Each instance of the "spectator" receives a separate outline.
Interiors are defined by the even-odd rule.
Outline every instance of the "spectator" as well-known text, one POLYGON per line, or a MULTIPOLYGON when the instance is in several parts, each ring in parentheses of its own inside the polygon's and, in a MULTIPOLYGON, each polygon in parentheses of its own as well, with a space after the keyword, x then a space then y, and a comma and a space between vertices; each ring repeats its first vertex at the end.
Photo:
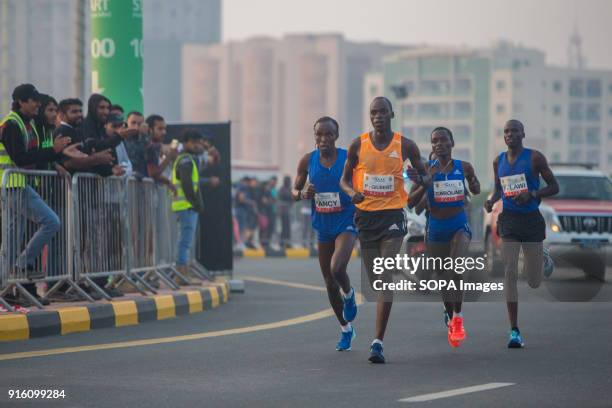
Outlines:
POLYGON ((137 134, 131 137, 125 139, 124 144, 135 174, 138 178, 147 177, 147 172, 146 149, 149 142, 149 128, 141 112, 133 111, 127 115, 127 128, 137 131, 137 134))
POLYGON ((176 188, 168 178, 164 174, 165 169, 176 159, 178 152, 175 148, 170 148, 164 158, 160 160, 162 144, 166 137, 167 129, 165 121, 163 117, 159 115, 150 115, 146 120, 148 127, 150 140, 145 150, 145 158, 147 170, 147 175, 152 178, 157 182, 166 185, 174 192, 176 192, 176 188))
POLYGON ((53 134, 54 139, 59 137, 66 136, 71 139, 71 145, 75 145, 82 154, 77 157, 64 157, 59 163, 71 173, 81 170, 86 171, 98 165, 110 165, 114 159, 109 149, 108 149, 88 155, 83 152, 83 137, 81 125, 83 121, 82 102, 76 98, 68 98, 59 102, 59 114, 60 124, 55 130, 53 134))
MULTIPOLYGON (((40 94, 39 98, 40 106, 38 114, 34 119, 37 130, 40 140, 41 148, 45 149, 53 146, 53 131, 55 128, 57 117, 58 105, 56 100, 51 96, 44 94, 40 94)), ((53 163, 44 163, 46 164, 39 169, 45 170, 53 168, 53 163)))
MULTIPOLYGON (((40 143, 40 138, 34 123, 34 118, 38 113, 40 105, 39 94, 35 87, 30 84, 22 84, 15 88, 12 95, 12 110, 2 121, 0 130, 1 134, 0 155, 0 178, 5 168, 15 167, 25 169, 33 169, 38 165, 53 162, 61 157, 61 153, 70 142, 68 137, 59 138, 54 141, 53 146, 43 149, 40 143)), ((37 231, 30 239, 22 253, 15 259, 17 248, 11 248, 21 241, 15 232, 18 223, 23 222, 18 219, 7 220, 12 224, 9 228, 9 239, 4 244, 10 247, 5 252, 9 258, 9 264, 15 263, 15 270, 18 275, 33 279, 44 277, 42 272, 36 269, 36 262, 44 246, 48 244, 60 228, 60 221, 56 213, 52 211, 31 186, 26 184, 26 177, 16 174, 8 178, 8 185, 11 189, 11 198, 7 205, 20 205, 24 208, 9 208, 10 213, 21 213, 35 223, 40 225, 37 231)), ((47 300, 38 296, 34 282, 23 285, 27 291, 43 304, 48 304, 47 300)), ((28 300, 15 297, 14 301, 23 304, 29 304, 28 300)))
MULTIPOLYGON (((115 155, 118 164, 124 171, 114 175, 124 175, 130 176, 133 172, 133 166, 125 145, 127 142, 121 141, 115 148, 115 155)), ((105 125, 106 134, 109 139, 113 138, 116 133, 125 127, 125 123, 120 116, 110 115, 106 124, 105 125)))
POLYGON ((268 186, 269 192, 271 199, 271 204, 269 207, 269 211, 268 216, 270 224, 269 227, 269 238, 270 242, 272 242, 276 233, 277 225, 278 203, 278 195, 277 184, 278 180, 276 176, 272 176, 268 182, 268 186))
POLYGON ((281 220, 281 247, 286 248, 291 248, 291 233, 290 212, 293 202, 292 195, 291 176, 285 176, 283 180, 283 184, 278 193, 278 208, 281 220))
POLYGON ((276 215, 275 210, 276 201, 275 192, 273 194, 273 190, 275 186, 276 180, 273 178, 261 186, 260 187, 262 191, 259 208, 260 212, 258 216, 260 223, 260 241, 263 247, 269 248, 275 224, 274 219, 276 215))
POLYGON ((310 203, 304 202, 303 201, 300 211, 302 218, 302 244, 304 248, 313 249, 315 248, 314 239, 314 231, 312 227, 311 214, 311 208, 310 203))
POLYGON ((251 179, 245 176, 241 181, 236 191, 235 209, 236 215, 242 235, 242 240, 247 248, 253 249, 256 247, 253 243, 254 231, 257 225, 257 205, 254 199, 250 184, 251 184, 251 179))
POLYGON ((177 255, 176 262, 177 270, 186 278, 189 274, 189 255, 197 228, 199 214, 203 214, 204 208, 200 192, 200 165, 197 157, 205 151, 202 142, 203 135, 196 130, 188 129, 183 134, 183 152, 179 154, 173 166, 172 181, 176 189, 176 193, 172 203, 172 211, 177 214, 179 227, 177 255))
POLYGON ((92 94, 89 99, 87 116, 83 122, 83 132, 84 144, 83 151, 88 154, 103 151, 109 149, 114 159, 112 163, 108 165, 99 165, 92 168, 91 171, 102 176, 119 175, 123 175, 125 171, 118 163, 115 148, 121 143, 122 139, 132 136, 137 133, 133 130, 122 128, 114 128, 114 133, 108 138, 105 125, 109 117, 111 104, 109 99, 102 95, 98 94, 92 94))
POLYGON ((122 106, 118 104, 112 104, 110 108, 110 113, 111 115, 115 115, 121 117, 123 120, 125 112, 122 106))

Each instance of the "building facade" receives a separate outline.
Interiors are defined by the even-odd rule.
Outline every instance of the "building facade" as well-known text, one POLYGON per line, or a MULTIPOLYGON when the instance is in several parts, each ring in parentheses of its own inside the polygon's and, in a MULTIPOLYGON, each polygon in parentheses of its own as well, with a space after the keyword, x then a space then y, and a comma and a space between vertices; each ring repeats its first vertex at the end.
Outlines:
POLYGON ((89 93, 89 68, 88 61, 89 16, 87 4, 84 0, 57 0, 53 1, 23 0, 0 0, 0 112, 5 113, 10 109, 12 89, 22 83, 33 83, 40 92, 52 95, 58 100, 67 97, 76 97, 85 98, 89 93))
POLYGON ((143 89, 145 113, 161 113, 169 122, 178 122, 181 118, 181 75, 182 71, 181 48, 184 44, 196 44, 201 45, 217 43, 221 41, 221 0, 143 0, 143 38, 144 56, 143 89))
POLYGON ((287 35, 281 39, 265 38, 254 38, 244 41, 206 47, 190 45, 183 47, 183 121, 232 121, 232 160, 235 170, 248 169, 293 174, 301 157, 314 148, 313 124, 320 116, 330 115, 340 122, 340 138, 337 144, 344 147, 362 131, 363 81, 367 71, 381 67, 382 57, 400 48, 376 43, 355 43, 347 41, 339 34, 323 35, 287 35))
MULTIPOLYGON (((456 144, 454 154, 458 158, 470 161, 475 165, 480 178, 488 188, 492 182, 491 162, 505 147, 503 136, 504 122, 513 118, 521 120, 525 126, 525 145, 542 151, 551 162, 586 162, 595 164, 609 174, 612 170, 612 135, 612 71, 593 70, 550 66, 546 64, 544 52, 501 42, 487 49, 436 48, 428 47, 404 51, 386 57, 381 71, 368 74, 363 88, 367 100, 376 95, 384 94, 392 100, 396 117, 394 127, 416 141, 425 157, 431 150, 429 141, 431 130, 437 126, 448 126, 453 132, 456 144)), ((363 104, 364 126, 368 125, 367 104, 363 104)))

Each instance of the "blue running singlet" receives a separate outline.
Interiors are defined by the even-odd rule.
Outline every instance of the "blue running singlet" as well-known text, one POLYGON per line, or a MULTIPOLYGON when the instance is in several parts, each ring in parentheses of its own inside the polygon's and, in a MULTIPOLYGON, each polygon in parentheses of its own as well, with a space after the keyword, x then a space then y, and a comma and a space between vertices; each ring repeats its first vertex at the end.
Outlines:
POLYGON ((502 193, 503 209, 513 212, 524 213, 529 213, 537 210, 541 201, 532 198, 524 205, 515 204, 514 197, 524 192, 539 190, 540 180, 532 173, 532 150, 525 147, 512 166, 507 159, 507 152, 502 152, 499 157, 498 170, 498 175, 502 189, 502 193))
POLYGON ((309 181, 314 185, 316 192, 311 204, 312 214, 312 226, 317 232, 319 242, 329 242, 335 240, 336 236, 346 231, 357 232, 353 222, 355 207, 349 196, 342 191, 339 185, 347 157, 346 149, 337 148, 337 158, 334 164, 329 168, 324 167, 320 162, 320 153, 318 149, 314 150, 311 155, 308 169, 309 181))
MULTIPOLYGON (((434 175, 431 184, 428 188, 428 197, 430 206, 443 208, 448 207, 464 207, 465 187, 464 181, 465 177, 461 160, 456 160, 452 159, 453 164, 452 171, 448 174, 439 172, 434 175)), ((439 166, 438 160, 431 160, 429 163, 430 168, 435 165, 439 166)))

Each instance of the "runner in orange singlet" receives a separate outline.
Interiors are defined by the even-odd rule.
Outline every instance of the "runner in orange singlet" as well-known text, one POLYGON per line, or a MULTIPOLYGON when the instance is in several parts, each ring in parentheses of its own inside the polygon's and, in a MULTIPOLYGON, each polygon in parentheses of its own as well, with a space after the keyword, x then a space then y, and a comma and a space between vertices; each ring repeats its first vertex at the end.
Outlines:
MULTIPOLYGON (((392 131, 391 120, 394 116, 391 103, 386 97, 376 97, 370 105, 370 117, 374 130, 363 134, 351 143, 340 185, 356 205, 355 223, 359 232, 359 238, 362 250, 362 260, 371 285, 376 278, 391 282, 391 270, 379 276, 373 274, 374 258, 387 257, 394 258, 400 251, 406 229, 404 209, 407 203, 407 194, 404 189, 403 176, 404 162, 409 159, 413 167, 407 169, 409 177, 418 184, 426 185, 430 184, 430 179, 421 160, 419 150, 415 143, 399 134, 392 131)), ((385 363, 383 352, 383 339, 393 300, 392 293, 377 292, 377 303, 376 337, 372 343, 369 361, 373 363, 385 363)))

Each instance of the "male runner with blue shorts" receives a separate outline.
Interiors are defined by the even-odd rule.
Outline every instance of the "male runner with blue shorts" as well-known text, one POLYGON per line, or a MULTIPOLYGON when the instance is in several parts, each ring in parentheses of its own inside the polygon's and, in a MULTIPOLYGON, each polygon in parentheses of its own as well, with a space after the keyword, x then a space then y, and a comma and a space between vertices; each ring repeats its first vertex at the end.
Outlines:
POLYGON ((355 207, 348 195, 341 191, 339 184, 347 156, 347 150, 336 148, 335 143, 339 136, 339 125, 332 117, 322 117, 315 122, 314 129, 315 142, 317 149, 307 154, 300 160, 293 190, 293 200, 311 199, 312 213, 312 225, 317 234, 319 263, 325 281, 330 303, 341 326, 341 336, 335 350, 342 351, 351 350, 351 343, 355 336, 355 331, 350 322, 355 319, 357 312, 354 290, 351 286, 346 269, 352 253, 357 234, 353 220, 355 207))

